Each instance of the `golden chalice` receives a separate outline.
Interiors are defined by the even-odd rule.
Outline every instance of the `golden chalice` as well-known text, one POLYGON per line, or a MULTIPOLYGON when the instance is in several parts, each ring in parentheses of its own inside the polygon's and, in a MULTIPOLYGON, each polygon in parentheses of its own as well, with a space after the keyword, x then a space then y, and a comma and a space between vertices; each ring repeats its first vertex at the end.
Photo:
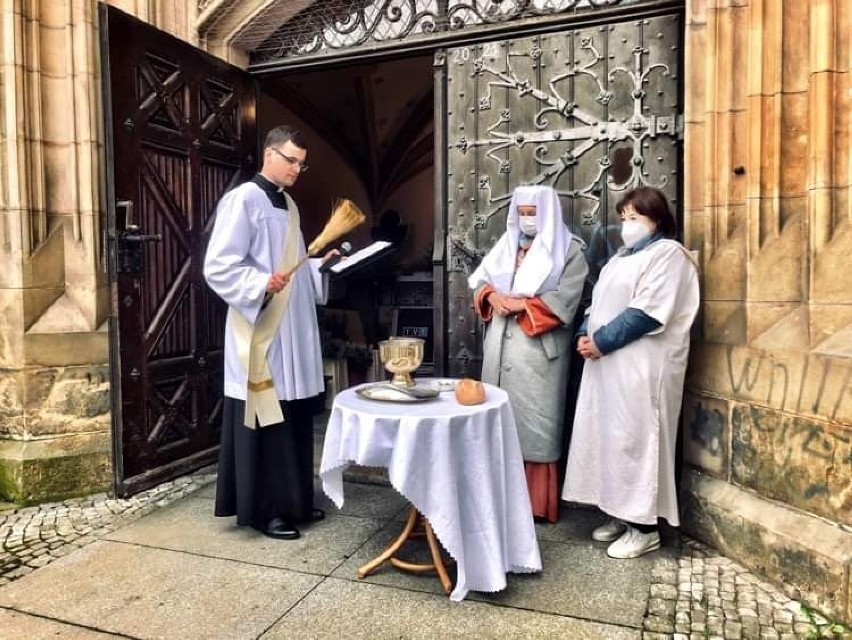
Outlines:
POLYGON ((424 340, 419 338, 393 337, 379 343, 379 357, 386 370, 394 374, 390 384, 407 388, 414 387, 415 383, 411 375, 422 363, 424 355, 424 340))

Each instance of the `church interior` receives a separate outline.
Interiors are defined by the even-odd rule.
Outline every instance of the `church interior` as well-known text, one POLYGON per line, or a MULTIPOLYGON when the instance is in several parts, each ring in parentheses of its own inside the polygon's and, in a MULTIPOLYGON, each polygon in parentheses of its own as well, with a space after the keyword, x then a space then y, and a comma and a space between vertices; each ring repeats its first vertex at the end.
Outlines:
POLYGON ((435 208, 434 195, 434 100, 432 55, 424 55, 310 71, 280 71, 260 77, 258 90, 258 135, 279 124, 293 124, 306 135, 310 170, 304 173, 291 191, 302 212, 302 227, 307 243, 321 231, 337 198, 351 198, 366 214, 367 222, 344 238, 356 251, 379 239, 393 243, 393 249, 367 265, 331 277, 328 304, 319 310, 326 357, 347 360, 350 384, 363 380, 371 363, 372 350, 378 341, 403 332, 403 326, 431 338, 433 296, 432 259, 435 208))

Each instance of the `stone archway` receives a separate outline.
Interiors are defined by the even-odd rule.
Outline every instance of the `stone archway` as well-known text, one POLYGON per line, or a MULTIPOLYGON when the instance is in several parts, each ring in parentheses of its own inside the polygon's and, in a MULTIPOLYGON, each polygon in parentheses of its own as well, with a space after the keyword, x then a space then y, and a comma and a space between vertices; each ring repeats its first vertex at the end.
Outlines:
POLYGON ((238 66, 245 67, 248 63, 248 54, 245 43, 262 40, 280 26, 313 4, 316 0, 291 0, 287 2, 277 2, 273 0, 199 0, 198 5, 199 14, 195 26, 199 46, 208 52, 238 66))

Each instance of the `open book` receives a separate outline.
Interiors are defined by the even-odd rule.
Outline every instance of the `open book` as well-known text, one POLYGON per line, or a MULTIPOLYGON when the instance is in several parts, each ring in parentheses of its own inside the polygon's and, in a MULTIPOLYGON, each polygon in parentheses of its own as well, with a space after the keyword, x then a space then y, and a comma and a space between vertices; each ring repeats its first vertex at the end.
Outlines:
POLYGON ((329 271, 336 274, 341 274, 349 270, 370 260, 369 259, 391 248, 393 244, 387 241, 377 241, 353 253, 349 256, 341 260, 332 266, 329 271))

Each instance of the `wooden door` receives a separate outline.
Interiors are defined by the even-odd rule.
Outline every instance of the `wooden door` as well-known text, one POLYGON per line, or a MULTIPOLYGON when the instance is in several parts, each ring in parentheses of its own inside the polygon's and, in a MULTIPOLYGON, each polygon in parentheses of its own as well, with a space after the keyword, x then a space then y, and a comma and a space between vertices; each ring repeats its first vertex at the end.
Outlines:
POLYGON ((443 361, 450 376, 478 376, 481 368, 481 329, 473 311, 467 277, 505 229, 506 214, 514 186, 538 183, 554 187, 560 195, 565 220, 573 232, 587 241, 591 283, 607 259, 619 245, 619 221, 614 205, 624 191, 643 184, 661 187, 679 213, 682 120, 680 68, 681 16, 662 16, 624 19, 604 24, 448 49, 436 58, 438 111, 437 162, 443 165, 436 195, 444 209, 438 212, 437 227, 446 226, 442 274, 436 271, 436 292, 445 307, 443 361))
POLYGON ((100 5, 100 15, 106 130, 107 205, 112 314, 110 327, 116 491, 119 495, 131 494, 214 461, 218 446, 222 398, 222 362, 225 307, 203 282, 202 262, 217 200, 231 186, 251 176, 256 161, 255 88, 248 74, 113 8, 100 5))

